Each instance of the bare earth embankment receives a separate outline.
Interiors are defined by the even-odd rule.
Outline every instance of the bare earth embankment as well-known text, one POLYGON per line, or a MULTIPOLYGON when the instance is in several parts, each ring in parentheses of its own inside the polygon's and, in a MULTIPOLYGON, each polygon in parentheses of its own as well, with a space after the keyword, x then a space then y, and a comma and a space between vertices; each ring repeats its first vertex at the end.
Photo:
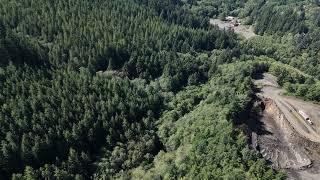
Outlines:
POLYGON ((289 175, 289 179, 320 179, 320 134, 319 130, 320 122, 320 106, 312 103, 303 101, 297 98, 284 96, 282 95, 283 91, 276 82, 276 78, 268 74, 264 74, 263 78, 255 81, 256 86, 260 88, 260 92, 256 94, 257 96, 257 100, 256 107, 261 109, 260 113, 249 123, 251 123, 250 127, 252 131, 252 144, 262 155, 267 160, 271 162, 273 167, 277 169, 285 169, 289 175), (309 115, 313 123, 311 126, 297 111, 302 110, 309 115))

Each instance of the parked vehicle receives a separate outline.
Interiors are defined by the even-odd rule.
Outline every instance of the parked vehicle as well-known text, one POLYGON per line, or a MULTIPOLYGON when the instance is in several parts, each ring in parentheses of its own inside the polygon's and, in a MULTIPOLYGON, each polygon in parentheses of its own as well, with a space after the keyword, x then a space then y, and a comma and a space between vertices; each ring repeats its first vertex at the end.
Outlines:
POLYGON ((310 124, 312 125, 313 123, 310 118, 304 111, 300 110, 298 111, 301 116, 310 124))

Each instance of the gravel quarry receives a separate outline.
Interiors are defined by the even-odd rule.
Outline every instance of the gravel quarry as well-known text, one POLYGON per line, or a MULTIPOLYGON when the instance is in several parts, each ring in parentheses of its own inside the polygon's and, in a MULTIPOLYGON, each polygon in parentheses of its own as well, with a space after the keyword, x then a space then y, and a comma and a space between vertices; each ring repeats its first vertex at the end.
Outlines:
POLYGON ((285 92, 279 86, 274 76, 265 73, 262 78, 254 81, 254 83, 259 90, 256 94, 256 101, 255 101, 251 117, 248 123, 247 123, 251 132, 251 141, 253 148, 260 152, 261 155, 269 162, 270 162, 273 168, 285 170, 288 174, 288 179, 320 179, 320 134, 319 130, 320 122, 320 106, 318 105, 295 98, 282 95, 285 92), (307 114, 312 122, 311 124, 303 118, 299 112, 301 110, 307 114))

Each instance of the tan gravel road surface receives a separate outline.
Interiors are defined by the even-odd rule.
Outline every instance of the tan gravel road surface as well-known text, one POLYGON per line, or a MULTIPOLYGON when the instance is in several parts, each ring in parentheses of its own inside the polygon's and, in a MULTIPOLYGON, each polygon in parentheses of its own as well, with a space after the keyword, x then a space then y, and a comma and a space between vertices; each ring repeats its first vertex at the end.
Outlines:
POLYGON ((284 114, 287 119, 294 130, 302 136, 314 142, 320 142, 320 133, 319 129, 320 123, 320 106, 316 104, 309 102, 304 101, 296 98, 282 95, 284 92, 278 85, 275 80, 276 79, 269 74, 264 74, 264 78, 260 80, 255 81, 255 84, 259 86, 263 86, 259 95, 268 98, 273 99, 278 107, 284 114), (309 124, 299 113, 299 109, 307 113, 314 125, 309 124))

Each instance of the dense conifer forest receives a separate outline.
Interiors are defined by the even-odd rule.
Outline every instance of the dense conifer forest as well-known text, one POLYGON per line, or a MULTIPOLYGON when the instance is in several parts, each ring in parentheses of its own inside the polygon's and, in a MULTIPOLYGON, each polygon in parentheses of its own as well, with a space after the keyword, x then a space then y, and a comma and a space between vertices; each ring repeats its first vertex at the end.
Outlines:
POLYGON ((320 11, 315 2, 287 0, 281 1, 225 0, 91 0, 1 0, 0 6, 0 179, 184 179, 285 179, 284 172, 273 170, 261 156, 250 148, 245 133, 237 127, 245 117, 253 96, 252 78, 263 71, 269 71, 279 77, 279 82, 290 94, 314 101, 320 101, 319 65, 320 11), (222 31, 209 24, 209 18, 229 15, 239 16, 254 26, 257 34, 264 35, 246 41, 230 31, 222 31))

